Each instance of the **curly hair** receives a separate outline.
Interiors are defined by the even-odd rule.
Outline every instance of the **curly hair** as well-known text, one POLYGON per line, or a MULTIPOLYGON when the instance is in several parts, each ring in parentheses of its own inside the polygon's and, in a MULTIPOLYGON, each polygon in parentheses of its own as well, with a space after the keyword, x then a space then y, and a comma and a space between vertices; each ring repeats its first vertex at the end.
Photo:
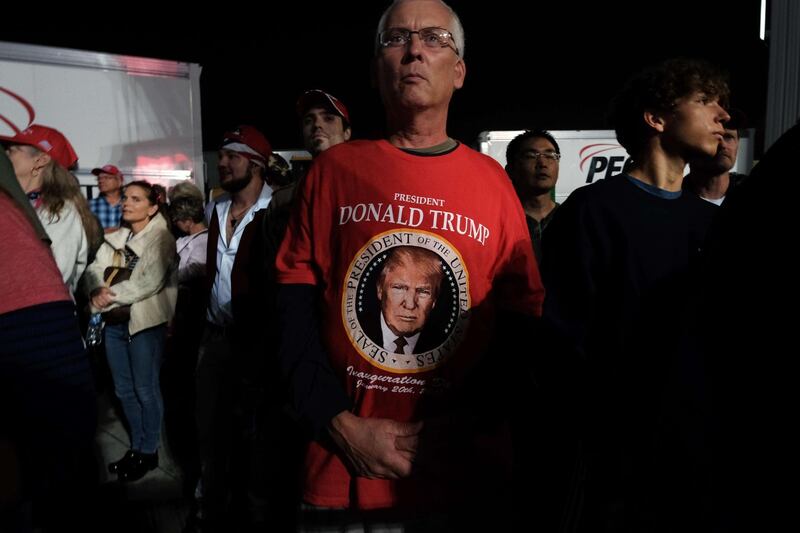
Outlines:
POLYGON ((728 106, 729 92, 726 74, 716 67, 702 60, 677 58, 668 60, 647 69, 630 79, 611 103, 610 120, 616 131, 618 141, 628 152, 634 158, 641 153, 654 131, 643 121, 643 115, 646 110, 666 112, 674 109, 680 99, 699 91, 704 92, 709 98, 718 99, 723 108, 728 106))
POLYGON ((195 223, 199 223, 204 222, 205 218, 204 205, 202 200, 195 197, 183 196, 185 197, 179 197, 172 201, 169 206, 169 210, 170 218, 174 224, 183 220, 190 220, 195 223))
POLYGON ((196 198, 203 202, 204 198, 203 192, 193 183, 190 181, 182 181, 170 188, 168 192, 168 201, 171 203, 180 198, 196 198))

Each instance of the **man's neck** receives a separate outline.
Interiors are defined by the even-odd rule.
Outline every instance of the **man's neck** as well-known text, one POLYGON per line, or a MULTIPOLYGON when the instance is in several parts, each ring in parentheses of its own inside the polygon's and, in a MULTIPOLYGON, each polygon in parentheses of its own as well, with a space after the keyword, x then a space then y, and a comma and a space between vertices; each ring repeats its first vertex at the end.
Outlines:
POLYGON ((388 141, 393 145, 399 148, 410 149, 419 149, 432 147, 445 142, 448 138, 446 130, 447 116, 447 109, 440 110, 436 109, 430 109, 411 115, 400 115, 390 113, 386 120, 389 125, 389 132, 388 141))
POLYGON ((525 213, 538 222, 540 222, 549 215, 555 207, 555 203, 551 197, 549 192, 543 194, 527 197, 522 202, 525 213))
POLYGON ((237 192, 231 194, 232 205, 234 209, 242 209, 255 203, 258 199, 264 186, 266 186, 263 180, 258 177, 251 179, 250 183, 243 189, 237 192))
POLYGON ((206 225, 203 223, 192 222, 192 224, 190 228, 189 227, 188 235, 194 235, 206 229, 206 225))
POLYGON ((725 197, 730 183, 730 172, 727 171, 717 175, 704 175, 700 173, 691 172, 685 179, 688 187, 691 191, 702 198, 718 200, 725 197))
POLYGON ((644 155, 643 161, 637 161, 633 169, 628 173, 633 177, 643 182, 654 186, 660 189, 671 192, 677 192, 681 190, 686 162, 682 157, 671 155, 659 149, 655 149, 644 155))
POLYGON ((117 190, 111 192, 103 193, 104 198, 109 205, 116 206, 120 202, 121 198, 121 191, 117 190))

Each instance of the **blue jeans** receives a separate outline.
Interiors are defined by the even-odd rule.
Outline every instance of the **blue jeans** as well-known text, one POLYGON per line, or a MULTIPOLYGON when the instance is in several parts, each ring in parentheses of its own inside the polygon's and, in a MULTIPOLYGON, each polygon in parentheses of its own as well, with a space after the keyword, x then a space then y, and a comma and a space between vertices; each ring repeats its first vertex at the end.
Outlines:
POLYGON ((131 430, 131 449, 143 453, 155 453, 159 444, 163 413, 163 406, 159 376, 162 362, 166 332, 166 323, 141 331, 130 337, 128 333, 128 323, 116 325, 106 325, 105 330, 106 355, 114 382, 116 396, 120 401, 131 430))

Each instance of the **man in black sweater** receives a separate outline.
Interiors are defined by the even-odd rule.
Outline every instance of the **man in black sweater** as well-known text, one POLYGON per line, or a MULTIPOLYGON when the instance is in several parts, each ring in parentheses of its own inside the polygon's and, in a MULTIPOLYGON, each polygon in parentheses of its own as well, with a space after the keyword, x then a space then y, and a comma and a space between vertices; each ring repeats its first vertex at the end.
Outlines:
MULTIPOLYGON (((582 531, 650 531, 685 524, 682 515, 692 510, 674 497, 674 473, 687 468, 689 454, 679 454, 667 429, 684 421, 667 420, 666 414, 677 411, 665 403, 674 401, 669 384, 676 369, 675 356, 682 348, 695 268, 698 264, 704 238, 716 207, 691 194, 681 194, 683 171, 689 159, 714 156, 723 137, 728 89, 723 77, 706 64, 687 60, 669 60, 632 78, 614 102, 612 114, 617 136, 634 161, 630 172, 575 190, 556 214, 544 240, 543 278, 546 290, 545 319, 554 334, 553 356, 561 366, 569 361, 571 370, 560 374, 565 380, 549 381, 554 390, 572 390, 570 415, 577 417, 582 454, 577 463, 569 512, 573 528, 582 531)), ((548 380, 544 365, 540 365, 541 380, 548 380)), ((683 496, 692 491, 680 486, 683 496)), ((552 359, 545 367, 553 371, 552 359)))

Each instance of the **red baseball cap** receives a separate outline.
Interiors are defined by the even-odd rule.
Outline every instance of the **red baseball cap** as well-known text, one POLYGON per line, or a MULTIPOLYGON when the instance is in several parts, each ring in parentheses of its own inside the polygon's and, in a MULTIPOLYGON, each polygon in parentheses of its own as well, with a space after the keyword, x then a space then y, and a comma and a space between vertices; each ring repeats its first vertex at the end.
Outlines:
POLYGON ((123 178, 121 171, 115 165, 108 164, 101 167, 92 169, 91 173, 96 176, 99 176, 99 174, 104 173, 110 174, 118 177, 123 178))
POLYGON ((56 129, 41 125, 32 124, 25 129, 21 131, 12 137, 4 136, 0 136, 0 141, 7 143, 33 146, 47 154, 58 164, 68 170, 72 168, 78 161, 78 157, 72 146, 63 134, 56 129))
POLYGON ((317 89, 307 91, 301 95, 297 102, 297 114, 301 117, 311 108, 316 106, 323 107, 342 117, 348 127, 350 124, 350 120, 348 111, 345 105, 338 99, 332 95, 324 91, 317 89))
POLYGON ((241 125, 234 130, 225 133, 221 148, 227 150, 235 151, 259 165, 266 168, 267 164, 272 153, 271 145, 265 136, 259 130, 252 126, 246 125, 241 125))

